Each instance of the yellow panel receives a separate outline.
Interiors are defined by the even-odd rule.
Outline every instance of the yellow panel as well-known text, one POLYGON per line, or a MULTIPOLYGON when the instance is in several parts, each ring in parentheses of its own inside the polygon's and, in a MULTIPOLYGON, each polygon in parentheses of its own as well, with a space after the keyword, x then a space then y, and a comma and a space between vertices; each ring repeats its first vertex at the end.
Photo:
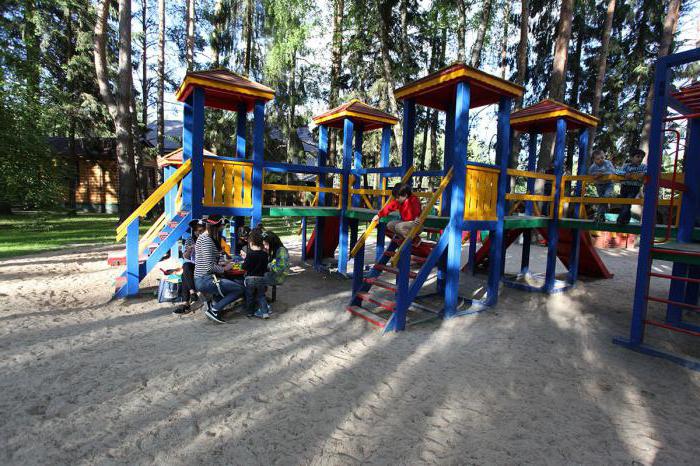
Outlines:
POLYGON ((242 177, 244 172, 244 167, 239 166, 235 166, 233 172, 233 186, 232 207, 243 207, 243 181, 242 177))
POLYGON ((231 165, 225 165, 224 193, 224 205, 228 207, 234 206, 233 201, 233 180, 235 173, 235 167, 231 165))
POLYGON ((204 194, 203 203, 205 206, 209 206, 213 204, 212 193, 212 179, 213 163, 209 162, 204 162, 204 194))
POLYGON ((248 207, 252 207, 252 190, 253 182, 252 180, 253 170, 252 166, 246 166, 243 170, 244 181, 243 190, 243 199, 242 206, 247 208, 248 207))

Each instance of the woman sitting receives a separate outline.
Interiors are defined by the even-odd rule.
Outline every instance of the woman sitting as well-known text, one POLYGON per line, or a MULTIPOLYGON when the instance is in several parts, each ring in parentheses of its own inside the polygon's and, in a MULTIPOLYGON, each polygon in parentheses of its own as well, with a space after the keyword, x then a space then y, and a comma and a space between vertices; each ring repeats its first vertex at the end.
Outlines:
POLYGON ((273 232, 263 232, 263 243, 270 259, 268 266, 268 271, 265 275, 269 285, 279 285, 283 283, 289 271, 289 255, 288 251, 281 241, 278 235, 273 232))
POLYGON ((231 270, 232 262, 226 262, 222 265, 219 264, 220 252, 217 247, 216 242, 220 236, 220 232, 224 224, 223 219, 219 216, 212 215, 206 221, 206 229, 199 237, 195 244, 195 255, 196 261, 194 275, 196 287, 198 291, 212 295, 216 299, 213 304, 209 300, 204 312, 206 317, 213 321, 220 323, 225 323, 221 316, 224 308, 244 294, 244 288, 241 283, 221 277, 227 270, 231 270))

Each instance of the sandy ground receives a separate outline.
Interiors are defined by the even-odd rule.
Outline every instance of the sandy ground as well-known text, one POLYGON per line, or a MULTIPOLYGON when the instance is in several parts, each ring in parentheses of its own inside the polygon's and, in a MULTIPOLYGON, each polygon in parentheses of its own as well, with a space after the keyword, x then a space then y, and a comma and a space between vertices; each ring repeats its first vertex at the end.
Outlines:
MULTIPOLYGON (((700 455, 700 375, 665 361, 641 355, 610 344, 613 336, 627 333, 637 255, 630 251, 607 251, 602 254, 617 278, 607 281, 585 282, 569 293, 549 297, 504 289, 497 309, 476 315, 418 326, 405 333, 383 336, 343 310, 349 298, 350 282, 306 270, 294 276, 281 288, 273 320, 263 321, 234 317, 229 325, 214 325, 201 316, 173 317, 171 305, 159 304, 150 296, 126 301, 110 301, 115 270, 105 265, 108 247, 79 249, 0 261, 0 464, 315 464, 696 464, 700 455)), ((698 342, 652 330, 649 340, 699 356, 698 342)), ((536 248, 533 263, 543 262, 543 248, 536 248)), ((508 257, 519 257, 518 246, 512 247, 508 257)))

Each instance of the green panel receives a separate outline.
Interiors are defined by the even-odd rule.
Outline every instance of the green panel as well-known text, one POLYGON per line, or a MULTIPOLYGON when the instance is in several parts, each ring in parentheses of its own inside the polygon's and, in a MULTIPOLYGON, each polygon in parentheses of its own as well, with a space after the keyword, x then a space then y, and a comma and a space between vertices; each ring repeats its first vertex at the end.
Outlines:
MULTIPOLYGON (((374 216, 377 212, 376 210, 361 208, 353 208, 346 211, 346 217, 356 219, 363 221, 371 221, 374 216)), ((444 228, 449 222, 449 217, 428 216, 424 224, 425 227, 432 228, 444 228)), ((379 222, 386 223, 392 220, 399 220, 400 218, 398 212, 393 212, 386 217, 383 217, 379 222)))
MULTIPOLYGON (((615 223, 608 222, 602 223, 596 223, 591 220, 575 219, 562 219, 559 224, 561 228, 573 228, 585 230, 600 231, 604 231, 639 235, 641 232, 641 225, 637 224, 619 225, 615 223)), ((667 228, 667 225, 657 224, 655 228, 655 237, 665 237, 667 228)), ((692 236, 694 240, 700 240, 700 228, 695 228, 692 236)), ((672 238, 677 236, 677 228, 672 226, 671 233, 672 238)))
POLYGON ((505 218, 504 225, 505 229, 537 228, 543 228, 548 226, 550 219, 542 217, 520 216, 510 216, 505 218))
POLYGON ((315 217, 336 216, 340 215, 340 209, 333 207, 296 207, 274 206, 265 206, 262 210, 263 216, 278 217, 315 217))

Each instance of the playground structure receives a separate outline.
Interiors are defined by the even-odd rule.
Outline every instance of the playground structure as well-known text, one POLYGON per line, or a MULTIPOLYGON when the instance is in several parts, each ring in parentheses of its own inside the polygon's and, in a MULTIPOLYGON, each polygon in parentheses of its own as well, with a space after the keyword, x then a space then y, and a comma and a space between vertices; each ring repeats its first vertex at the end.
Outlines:
MULTIPOLYGON (((513 99, 523 96, 523 87, 458 63, 396 89, 395 97, 403 103, 403 136, 400 165, 390 166, 391 128, 399 119, 355 99, 313 118, 319 128, 319 147, 316 167, 268 161, 263 156, 265 103, 275 97, 272 89, 225 70, 189 72, 175 95, 184 104, 183 157, 164 163, 165 181, 117 230, 117 240, 126 237, 126 271, 117 281, 116 297, 137 295, 140 282, 168 251, 177 258, 177 242, 186 232, 189 219, 216 213, 234 218, 236 227, 248 216, 254 226, 266 216, 302 217, 302 259, 313 256, 314 267, 320 270, 324 256, 338 238, 338 272, 346 276, 352 258, 352 298, 346 310, 387 331, 401 331, 409 325, 440 317, 445 319, 483 311, 497 303, 500 283, 523 290, 551 293, 564 291, 575 284, 580 273, 602 278, 612 277, 592 245, 587 231, 596 230, 641 234, 639 263, 631 339, 615 341, 638 351, 661 355, 644 344, 644 325, 653 325, 698 336, 698 327, 682 321, 682 310, 697 311, 700 251, 692 242, 698 236, 693 224, 699 209, 697 188, 685 183, 676 163, 670 176, 660 175, 662 116, 668 101, 688 118, 689 134, 686 144, 685 176, 699 176, 700 164, 687 155, 700 149, 697 87, 669 96, 657 70, 657 98, 644 199, 603 199, 586 195, 586 187, 594 182, 587 174, 588 130, 597 124, 597 119, 555 101, 544 101, 510 115, 513 99), (392 239, 386 244, 385 217, 378 225, 370 221, 378 209, 390 199, 389 180, 435 179, 436 190, 416 193, 425 200, 418 227, 402 241, 392 239), (444 166, 437 170, 417 171, 412 163, 417 104, 445 112, 444 166), (494 165, 467 160, 470 110, 487 105, 497 105, 497 139, 494 165), (204 107, 237 111, 238 117, 235 157, 216 155, 204 151, 204 107), (658 206, 668 206, 668 225, 656 225, 656 215, 643 215, 641 225, 595 224, 585 218, 586 205, 603 203, 643 205, 645 213, 656 212, 658 206), (672 280, 669 300, 662 301, 669 305, 666 324, 645 319, 649 276, 672 280), (469 232, 469 261, 464 270, 474 272, 480 264, 488 267, 484 291, 478 296, 460 296, 461 255, 464 232, 469 232), (311 206, 263 206, 264 191, 304 191, 316 194, 311 206), (527 169, 508 168, 511 128, 529 136, 527 169), (549 132, 555 133, 553 174, 537 172, 537 136, 549 132), (533 231, 539 232, 547 241, 546 269, 543 278, 530 273, 529 254, 533 231), (376 167, 362 167, 363 134, 381 129, 380 164, 376 167), (522 234, 524 241, 519 275, 504 276, 506 248, 522 234), (316 175, 316 186, 265 183, 265 172, 316 175), (566 132, 578 131, 578 174, 564 174, 566 132), (327 165, 329 128, 342 128, 342 167, 327 165), (166 211, 144 235, 139 235, 139 220, 163 199, 166 211), (649 271, 652 258, 674 261, 673 274, 662 277, 649 271), (413 248, 410 240, 421 227, 440 236, 413 248), (253 113, 252 157, 246 157, 246 125, 249 112, 253 113), (365 255, 365 241, 376 228, 376 252, 373 261, 365 255), (570 269, 565 280, 558 280, 555 274, 557 257, 570 269), (510 192, 511 179, 525 179, 525 192, 510 192), (313 241, 306 242, 306 218, 315 218, 313 241), (378 187, 361 186, 362 175, 378 176, 378 187), (488 238, 477 251, 476 231, 489 230, 488 238), (537 182, 551 185, 550 193, 536 193, 537 182), (659 200, 659 186, 671 189, 670 197, 659 200), (677 240, 653 246, 654 236, 677 240), (359 222, 371 222, 359 238, 359 222)), ((700 59, 700 50, 660 60, 661 67, 700 59)), ((668 358, 698 368, 678 356, 668 358)), ((611 176, 608 181, 619 182, 622 178, 611 176)), ((235 233, 229 238, 235 249, 235 233)))

